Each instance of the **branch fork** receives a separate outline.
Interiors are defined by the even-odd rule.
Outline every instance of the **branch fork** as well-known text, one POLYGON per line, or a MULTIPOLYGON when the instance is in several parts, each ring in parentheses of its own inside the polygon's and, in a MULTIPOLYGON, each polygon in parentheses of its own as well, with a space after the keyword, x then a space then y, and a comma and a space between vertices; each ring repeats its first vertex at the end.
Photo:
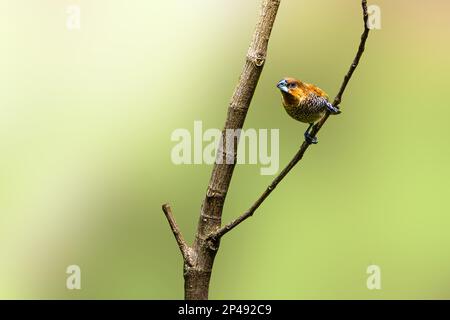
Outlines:
POLYGON ((166 204, 162 205, 162 209, 168 221, 170 227, 174 235, 176 241, 180 250, 185 263, 190 267, 194 266, 194 251, 187 244, 177 224, 170 205, 166 203, 166 204))
MULTIPOLYGON (((164 204, 162 208, 183 257, 184 261, 185 299, 189 300, 198 299, 208 299, 209 284, 213 263, 220 244, 220 239, 247 219, 251 217, 278 185, 303 157, 310 144, 305 140, 293 158, 247 211, 226 225, 221 225, 222 212, 227 192, 229 188, 235 164, 215 163, 201 210, 197 233, 192 247, 188 246, 176 222, 169 204, 164 204)), ((249 107, 266 59, 269 38, 281 0, 263 0, 261 14, 247 55, 245 64, 237 86, 231 100, 223 133, 223 139, 226 139, 226 129, 242 129, 249 107)), ((349 82, 362 56, 369 33, 367 0, 362 0, 364 28, 356 55, 333 102, 333 106, 338 107, 349 82)), ((316 136, 331 114, 327 111, 323 118, 311 128, 311 135, 316 136)), ((236 150, 234 155, 236 159, 236 150)))
MULTIPOLYGON (((227 233, 231 231, 241 223, 253 215, 256 210, 272 192, 281 181, 302 158, 304 154, 311 144, 304 140, 299 150, 291 161, 271 183, 251 207, 240 216, 226 225, 211 233, 207 238, 213 241, 217 241, 227 233)), ((333 102, 333 106, 338 107, 341 102, 343 94, 353 74, 357 67, 365 49, 365 44, 367 40, 369 33, 367 0, 362 0, 362 8, 363 14, 364 30, 361 36, 361 41, 355 57, 346 75, 338 93, 333 102)), ((327 110, 326 113, 319 122, 314 125, 311 131, 313 137, 317 135, 317 134, 328 119, 331 111, 327 110)))

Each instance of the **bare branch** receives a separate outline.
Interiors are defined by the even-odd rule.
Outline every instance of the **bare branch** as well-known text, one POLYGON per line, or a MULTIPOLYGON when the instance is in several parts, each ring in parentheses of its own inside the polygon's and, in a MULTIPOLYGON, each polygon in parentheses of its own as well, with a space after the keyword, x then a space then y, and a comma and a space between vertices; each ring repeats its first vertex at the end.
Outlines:
MULTIPOLYGON (((240 216, 228 224, 211 233, 207 238, 213 241, 217 241, 224 235, 233 229, 248 218, 251 217, 258 208, 273 191, 276 187, 283 179, 295 166, 303 157, 304 154, 309 147, 309 143, 305 141, 303 143, 298 151, 290 162, 272 182, 251 207, 240 216)), ((341 103, 342 97, 351 78, 354 72, 357 67, 365 49, 365 45, 369 34, 368 19, 367 0, 362 0, 362 9, 363 13, 364 29, 359 46, 359 47, 353 62, 344 78, 343 82, 337 95, 332 105, 337 106, 341 103)), ((328 119, 330 115, 329 110, 325 115, 311 130, 311 136, 316 136, 317 134, 328 119)))
POLYGON ((172 210, 169 204, 164 204, 163 206, 162 204, 162 209, 167 219, 175 238, 184 260, 187 265, 192 266, 193 264, 193 258, 191 254, 191 248, 187 245, 177 224, 173 215, 172 210))
MULTIPOLYGON (((211 176, 202 205, 195 240, 192 247, 195 254, 195 265, 191 268, 185 268, 185 299, 208 299, 209 283, 214 260, 219 247, 219 242, 207 241, 208 234, 220 228, 223 207, 233 174, 235 163, 228 164, 223 161, 216 161, 212 171, 211 176)), ((222 134, 224 146, 227 142, 226 129, 242 129, 266 59, 269 40, 281 0, 263 0, 259 17, 240 77, 228 107, 228 112, 222 134)), ((234 143, 235 149, 234 154, 228 155, 236 159, 237 143, 234 143)), ((221 152, 219 156, 224 156, 221 152)))

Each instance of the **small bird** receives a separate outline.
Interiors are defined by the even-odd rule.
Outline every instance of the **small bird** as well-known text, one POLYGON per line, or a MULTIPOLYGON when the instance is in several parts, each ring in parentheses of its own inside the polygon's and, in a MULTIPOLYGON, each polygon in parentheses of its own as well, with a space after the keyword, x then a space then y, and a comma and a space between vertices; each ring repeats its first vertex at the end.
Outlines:
POLYGON ((284 78, 276 85, 281 92, 283 105, 286 111, 292 118, 305 123, 309 123, 309 127, 304 134, 305 140, 310 144, 317 144, 317 138, 310 135, 310 131, 315 122, 322 118, 325 114, 327 110, 333 115, 340 114, 341 112, 338 107, 334 107, 328 100, 328 95, 323 90, 312 84, 308 84, 294 78, 284 78))

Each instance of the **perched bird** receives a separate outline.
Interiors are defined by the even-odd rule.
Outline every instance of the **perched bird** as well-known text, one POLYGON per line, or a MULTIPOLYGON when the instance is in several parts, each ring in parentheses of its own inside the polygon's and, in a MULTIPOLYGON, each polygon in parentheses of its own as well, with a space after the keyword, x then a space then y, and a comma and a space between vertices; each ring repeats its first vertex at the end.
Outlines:
POLYGON ((277 86, 281 92, 283 105, 286 111, 292 118, 305 123, 309 123, 309 126, 304 135, 306 141, 311 144, 315 144, 318 142, 317 138, 310 135, 310 131, 315 122, 322 118, 325 114, 327 110, 332 114, 338 114, 342 112, 338 108, 333 106, 328 100, 328 95, 322 90, 314 85, 305 83, 294 78, 285 78, 278 82, 277 86))

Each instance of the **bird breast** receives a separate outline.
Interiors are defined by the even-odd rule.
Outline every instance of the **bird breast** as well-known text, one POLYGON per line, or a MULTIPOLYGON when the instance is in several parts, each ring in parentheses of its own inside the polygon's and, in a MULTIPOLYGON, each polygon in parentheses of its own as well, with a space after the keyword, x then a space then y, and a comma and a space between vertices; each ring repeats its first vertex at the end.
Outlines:
POLYGON ((320 100, 322 99, 314 99, 314 97, 309 97, 301 99, 297 105, 292 105, 284 104, 284 107, 289 116, 290 116, 296 120, 306 123, 313 123, 317 121, 322 117, 323 117, 326 111, 326 107, 320 100))

